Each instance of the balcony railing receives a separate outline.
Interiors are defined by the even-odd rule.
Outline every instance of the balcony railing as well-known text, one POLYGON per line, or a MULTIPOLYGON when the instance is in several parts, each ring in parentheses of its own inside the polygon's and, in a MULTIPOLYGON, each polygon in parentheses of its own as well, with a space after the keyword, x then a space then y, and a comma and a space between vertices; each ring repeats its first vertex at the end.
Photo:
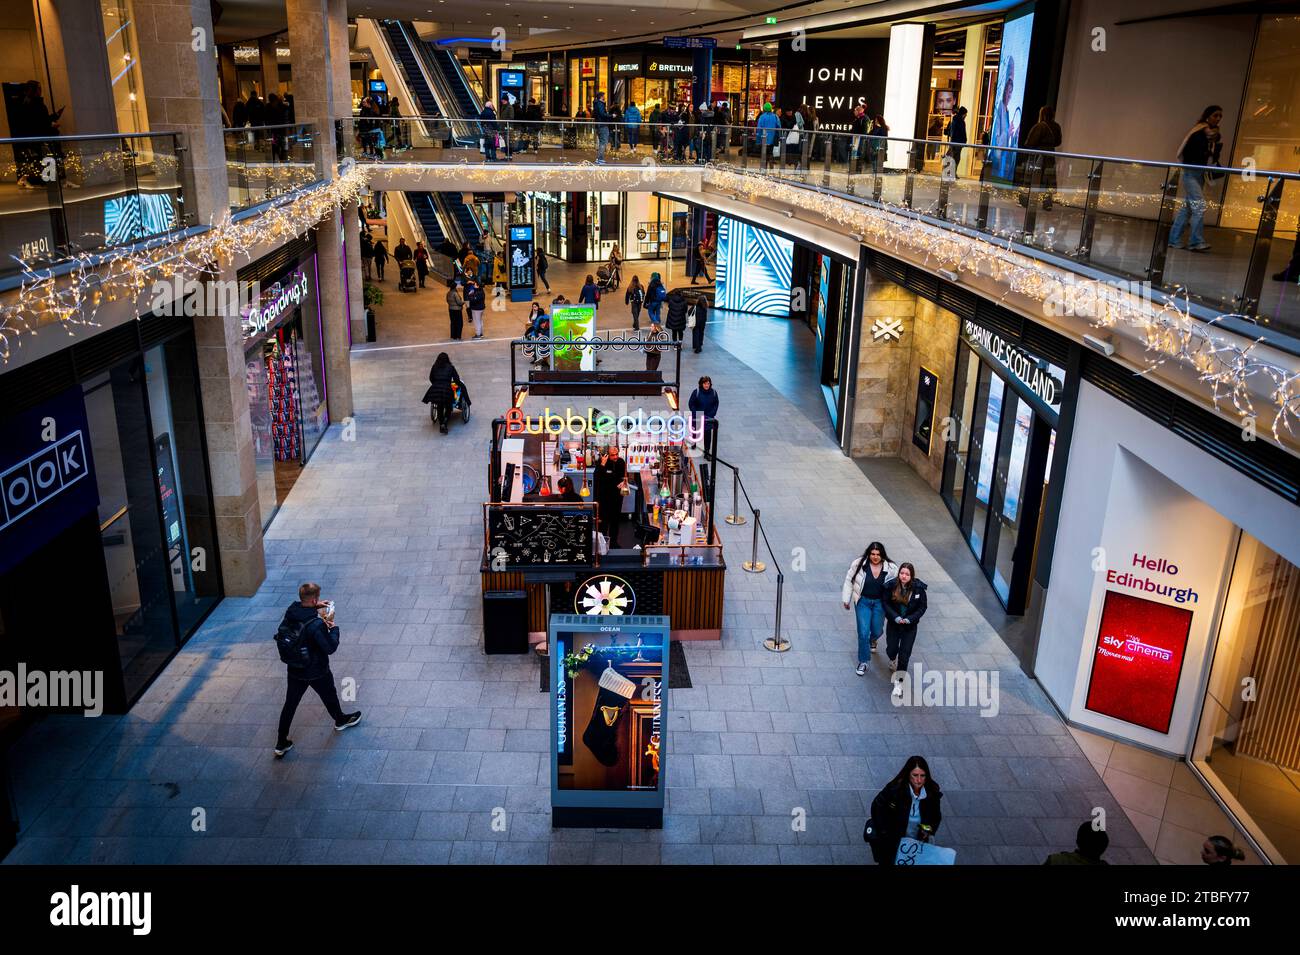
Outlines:
POLYGON ((147 133, 0 140, 0 275, 0 279, 11 278, 26 271, 45 269, 86 254, 100 252, 163 235, 185 224, 182 155, 178 133, 147 133))
POLYGON ((236 212, 272 200, 279 196, 322 179, 317 126, 313 124, 285 124, 271 126, 230 128, 223 130, 226 152, 230 210, 236 212))
MULTIPOLYGON (((706 163, 790 181, 1007 242, 1077 270, 1134 284, 1129 290, 1186 298, 1200 314, 1240 316, 1224 321, 1245 331, 1285 335, 1292 350, 1300 345, 1300 286, 1296 282, 1297 222, 1300 217, 1300 174, 1243 169, 1209 168, 1108 157, 940 142, 820 131, 757 130, 753 127, 636 127, 637 145, 630 145, 629 126, 613 123, 604 161, 629 165, 706 163), (1192 251, 1191 220, 1199 209, 1207 250, 1192 251), (1172 228, 1181 223, 1180 249, 1169 246, 1172 228)), ((487 162, 483 149, 433 142, 419 132, 428 118, 339 121, 340 149, 362 162, 487 162), (375 131, 384 129, 383 149, 375 131)), ((577 163, 597 160, 597 125, 589 120, 498 121, 498 162, 577 163)))

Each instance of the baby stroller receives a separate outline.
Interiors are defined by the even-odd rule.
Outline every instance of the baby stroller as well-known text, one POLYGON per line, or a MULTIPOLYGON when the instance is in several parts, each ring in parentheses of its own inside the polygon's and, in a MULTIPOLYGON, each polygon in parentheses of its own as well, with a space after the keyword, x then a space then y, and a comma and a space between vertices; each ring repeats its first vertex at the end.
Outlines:
POLYGON ((609 291, 618 289, 621 284, 621 268, 611 264, 607 264, 598 268, 597 273, 598 287, 603 291, 609 291))
POLYGON ((417 269, 414 261, 410 259, 406 259, 399 263, 399 279, 398 290, 401 292, 409 292, 414 293, 417 289, 417 269))

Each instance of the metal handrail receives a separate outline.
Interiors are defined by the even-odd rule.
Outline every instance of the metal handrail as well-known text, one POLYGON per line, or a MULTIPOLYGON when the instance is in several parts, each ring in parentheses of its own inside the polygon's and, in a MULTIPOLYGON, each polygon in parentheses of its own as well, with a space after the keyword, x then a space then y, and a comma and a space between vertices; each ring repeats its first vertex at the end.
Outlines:
POLYGON ((182 134, 174 131, 148 131, 136 133, 111 133, 93 134, 59 135, 28 137, 6 137, 0 138, 0 144, 12 143, 19 144, 55 142, 137 139, 142 139, 158 137, 166 137, 177 141, 182 134))

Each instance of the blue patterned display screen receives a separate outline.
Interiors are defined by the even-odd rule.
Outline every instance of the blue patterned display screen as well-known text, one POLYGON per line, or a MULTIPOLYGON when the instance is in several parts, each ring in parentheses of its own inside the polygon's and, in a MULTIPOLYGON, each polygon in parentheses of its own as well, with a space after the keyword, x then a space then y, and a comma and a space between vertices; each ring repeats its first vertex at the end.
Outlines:
POLYGON ((793 255, 793 242, 768 231, 734 219, 720 217, 718 227, 715 308, 784 317, 790 314, 793 255))

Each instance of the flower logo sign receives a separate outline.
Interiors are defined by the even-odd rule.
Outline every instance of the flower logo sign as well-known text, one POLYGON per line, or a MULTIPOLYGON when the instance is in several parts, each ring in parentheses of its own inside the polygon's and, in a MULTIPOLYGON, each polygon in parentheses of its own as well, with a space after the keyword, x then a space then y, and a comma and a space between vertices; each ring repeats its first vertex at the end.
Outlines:
POLYGON ((624 580, 614 575, 601 575, 590 578, 579 587, 575 597, 575 611, 580 614, 620 616, 634 614, 636 601, 634 589, 624 580))

